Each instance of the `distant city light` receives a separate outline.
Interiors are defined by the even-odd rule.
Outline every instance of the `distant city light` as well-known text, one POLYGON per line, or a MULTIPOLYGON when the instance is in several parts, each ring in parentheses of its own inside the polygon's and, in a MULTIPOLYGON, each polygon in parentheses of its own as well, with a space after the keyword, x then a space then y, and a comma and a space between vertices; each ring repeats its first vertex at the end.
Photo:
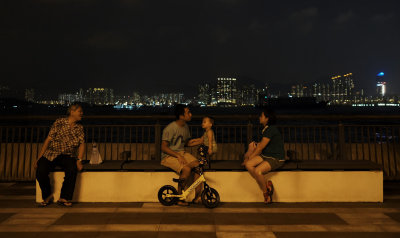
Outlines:
POLYGON ((367 103, 365 104, 352 104, 353 107, 367 107, 382 106, 389 107, 387 106, 392 107, 399 107, 400 105, 400 104, 396 103, 379 103, 375 104, 371 103, 367 103))
POLYGON ((384 72, 380 72, 377 76, 384 76, 384 72))

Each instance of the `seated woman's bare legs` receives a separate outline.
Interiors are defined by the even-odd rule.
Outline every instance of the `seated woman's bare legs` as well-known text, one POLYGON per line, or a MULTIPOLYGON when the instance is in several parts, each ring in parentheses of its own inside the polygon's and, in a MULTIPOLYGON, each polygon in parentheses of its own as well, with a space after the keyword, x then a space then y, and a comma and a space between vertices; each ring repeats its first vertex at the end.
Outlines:
POLYGON ((262 191, 264 195, 265 203, 270 203, 271 199, 268 194, 268 190, 264 175, 270 171, 271 171, 271 167, 269 163, 265 161, 259 156, 256 156, 252 158, 245 164, 247 170, 248 170, 251 175, 256 181, 262 191))
POLYGON ((264 175, 270 171, 271 171, 271 167, 269 163, 265 161, 261 163, 255 168, 256 180, 259 186, 263 192, 264 198, 264 203, 271 203, 272 201, 272 197, 269 190, 271 189, 265 179, 264 175))
POLYGON ((244 165, 250 174, 255 180, 256 177, 255 172, 255 168, 261 163, 263 162, 262 158, 258 156, 256 156, 249 159, 247 160, 244 165))
POLYGON ((263 192, 264 193, 268 192, 267 191, 267 186, 266 181, 264 175, 270 171, 271 171, 271 167, 269 163, 265 161, 261 163, 255 168, 256 179, 258 184, 263 192))
POLYGON ((266 192, 266 184, 264 174, 270 171, 271 167, 268 162, 265 162, 260 156, 256 156, 252 158, 245 164, 246 168, 254 179, 256 180, 260 188, 263 192, 266 192))
POLYGON ((255 142, 251 142, 248 146, 248 150, 247 151, 244 155, 243 161, 241 165, 244 166, 245 166, 246 162, 248 161, 250 157, 253 153, 256 147, 256 143, 255 142))

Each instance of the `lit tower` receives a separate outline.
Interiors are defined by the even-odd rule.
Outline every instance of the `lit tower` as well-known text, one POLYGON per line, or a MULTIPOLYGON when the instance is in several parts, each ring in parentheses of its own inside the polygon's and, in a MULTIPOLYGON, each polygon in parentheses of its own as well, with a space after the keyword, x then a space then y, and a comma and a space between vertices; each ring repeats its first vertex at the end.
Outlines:
POLYGON ((343 84, 344 88, 343 89, 343 93, 344 99, 346 103, 350 103, 351 100, 354 94, 354 89, 355 87, 353 79, 353 75, 352 73, 348 73, 344 75, 343 76, 343 84))
POLYGON ((339 75, 331 77, 332 83, 331 99, 336 103, 342 104, 345 103, 349 103, 354 93, 354 86, 353 75, 352 73, 348 73, 343 75, 339 75))
POLYGON ((236 78, 217 78, 217 97, 218 103, 236 104, 237 89, 236 78))
POLYGON ((377 94, 379 97, 384 97, 386 93, 387 89, 386 88, 386 82, 384 80, 383 75, 384 77, 384 72, 379 72, 381 73, 377 74, 376 78, 377 94))
POLYGON ((198 93, 199 102, 200 104, 205 105, 210 105, 211 103, 212 96, 211 93, 211 85, 208 83, 203 83, 205 84, 200 84, 198 88, 199 94, 198 93))

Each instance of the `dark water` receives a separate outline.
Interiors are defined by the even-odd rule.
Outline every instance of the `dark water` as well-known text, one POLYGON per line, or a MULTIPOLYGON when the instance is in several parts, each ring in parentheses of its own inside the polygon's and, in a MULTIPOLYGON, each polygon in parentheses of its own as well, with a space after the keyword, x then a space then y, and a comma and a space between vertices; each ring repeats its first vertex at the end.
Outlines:
MULTIPOLYGON (((291 107, 285 106, 283 107, 274 107, 278 120, 278 125, 336 125, 340 122, 346 124, 353 124, 357 125, 368 124, 374 125, 378 124, 393 125, 400 124, 400 107, 367 107, 333 106, 318 107, 306 106, 295 106, 291 107), (377 116, 372 119, 371 116, 377 116), (339 115, 344 117, 338 118, 339 115)), ((174 120, 173 112, 173 108, 142 108, 138 110, 117 110, 107 106, 96 107, 90 106, 84 106, 84 117, 81 123, 86 126, 95 125, 153 125, 157 123, 165 125, 174 120)), ((254 125, 258 125, 258 115, 261 109, 253 107, 233 107, 229 108, 213 107, 190 107, 193 117, 189 125, 200 125, 203 116, 214 116, 216 125, 245 125, 250 123, 254 125)), ((0 111, 0 126, 14 125, 29 126, 50 126, 57 118, 65 116, 66 107, 55 107, 41 108, 37 110, 29 109, 22 110, 0 111)))

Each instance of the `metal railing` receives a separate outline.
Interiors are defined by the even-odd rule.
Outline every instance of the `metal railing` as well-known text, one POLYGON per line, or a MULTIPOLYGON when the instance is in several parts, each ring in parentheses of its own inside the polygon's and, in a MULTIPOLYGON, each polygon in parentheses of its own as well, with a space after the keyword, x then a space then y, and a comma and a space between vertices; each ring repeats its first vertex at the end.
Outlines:
MULTIPOLYGON (((369 160, 382 165, 386 179, 400 179, 400 140, 400 125, 389 123, 382 125, 367 125, 365 121, 372 118, 363 116, 347 118, 354 120, 344 123, 347 117, 312 117, 314 122, 318 120, 326 120, 320 125, 300 125, 299 120, 309 120, 309 116, 282 116, 278 119, 284 123, 277 125, 281 132, 289 160, 369 160), (357 123, 362 119, 364 123, 357 123)), ((92 143, 95 142, 103 159, 108 160, 161 160, 161 144, 162 130, 173 118, 168 116, 153 118, 135 116, 121 118, 124 120, 135 120, 136 124, 125 121, 123 123, 113 120, 114 125, 91 125, 87 122, 111 118, 110 116, 85 118, 84 124, 86 145, 85 159, 90 159, 92 148, 92 143), (140 119, 148 120, 145 124, 136 121, 140 119)), ((48 125, 44 126, 28 125, 29 126, 14 125, 0 126, 0 180, 4 181, 23 180, 34 180, 35 172, 33 166, 54 118, 44 117, 39 120, 48 120, 48 125)), ((220 116, 216 118, 218 122, 214 128, 215 135, 218 146, 218 152, 213 159, 218 160, 240 160, 249 142, 256 140, 261 128, 257 121, 256 117, 240 116, 220 116)), ((203 131, 198 122, 201 117, 195 117, 189 128, 194 139, 203 135, 203 131)), ((196 155, 196 148, 187 148, 187 150, 196 155)), ((376 121, 381 119, 378 117, 372 117, 376 121)), ((382 116, 382 121, 389 118, 382 116)), ((120 116, 113 118, 121 120, 120 116)))

